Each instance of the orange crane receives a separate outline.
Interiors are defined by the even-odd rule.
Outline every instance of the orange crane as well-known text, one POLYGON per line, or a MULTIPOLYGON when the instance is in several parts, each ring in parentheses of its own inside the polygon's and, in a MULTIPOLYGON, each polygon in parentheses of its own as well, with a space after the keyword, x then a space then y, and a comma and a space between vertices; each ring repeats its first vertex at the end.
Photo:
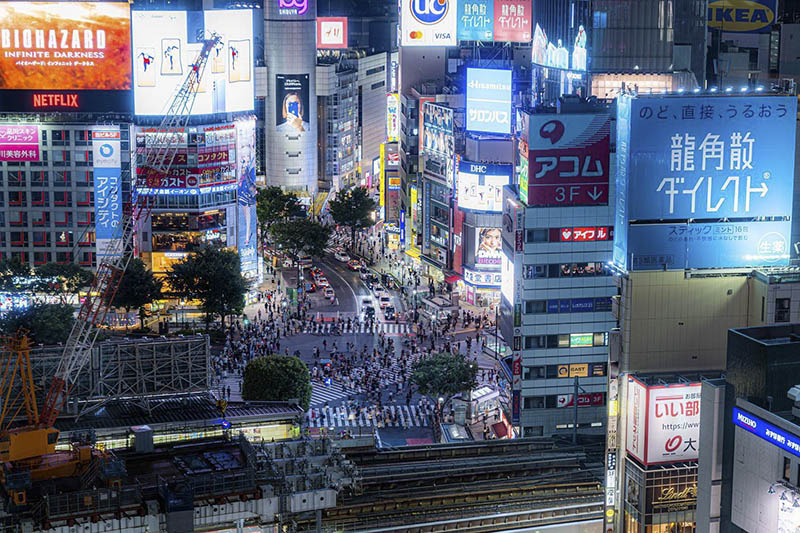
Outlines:
POLYGON ((137 194, 137 187, 158 187, 162 177, 168 175, 178 150, 180 133, 185 131, 210 52, 221 42, 220 36, 213 34, 202 41, 202 47, 187 76, 172 99, 153 141, 137 149, 138 164, 145 166, 143 176, 132 179, 131 201, 124 206, 122 223, 100 260, 91 286, 81 306, 41 410, 37 412, 35 393, 31 377, 28 341, 24 334, 5 339, 5 357, 0 358, 0 400, 4 401, 0 414, 0 479, 16 505, 23 505, 26 499, 25 487, 14 482, 14 488, 9 487, 8 479, 18 479, 20 474, 30 481, 59 478, 79 474, 100 452, 88 446, 75 446, 69 451, 56 451, 59 432, 54 425, 82 368, 89 359, 96 337, 110 307, 122 277, 133 255, 134 239, 138 224, 148 217, 154 203, 153 196, 137 194), (28 424, 18 427, 11 427, 15 413, 8 407, 13 404, 10 392, 17 376, 20 380, 21 405, 25 408, 28 424))

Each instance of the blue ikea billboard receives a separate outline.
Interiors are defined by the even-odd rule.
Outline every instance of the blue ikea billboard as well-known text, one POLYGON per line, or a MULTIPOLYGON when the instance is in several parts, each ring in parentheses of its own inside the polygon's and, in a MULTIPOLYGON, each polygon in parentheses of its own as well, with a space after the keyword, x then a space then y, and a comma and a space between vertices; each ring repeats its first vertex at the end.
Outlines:
POLYGON ((659 97, 621 97, 619 104, 617 163, 617 225, 615 229, 615 262, 624 268, 636 270, 788 265, 793 191, 796 118, 796 98, 788 96, 750 95, 745 96, 659 97))
POLYGON ((512 75, 511 70, 499 69, 468 68, 466 97, 467 117, 466 130, 471 131, 504 134, 511 134, 511 104, 512 75))

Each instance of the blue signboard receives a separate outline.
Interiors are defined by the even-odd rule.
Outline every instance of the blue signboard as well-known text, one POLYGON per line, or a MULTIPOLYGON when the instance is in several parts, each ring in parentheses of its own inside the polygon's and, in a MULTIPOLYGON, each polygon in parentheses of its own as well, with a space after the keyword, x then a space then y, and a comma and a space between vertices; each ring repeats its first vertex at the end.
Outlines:
POLYGON ((794 97, 744 96, 637 98, 621 98, 620 109, 630 104, 630 120, 619 120, 618 129, 627 128, 618 139, 617 224, 615 239, 615 262, 617 258, 617 239, 627 240, 626 258, 620 263, 628 268, 648 269, 636 256, 649 255, 676 256, 671 268, 713 268, 788 264, 794 172, 796 101, 794 97), (677 235, 666 226, 684 225, 677 235), (629 224, 627 231, 620 231, 626 217, 629 224), (620 155, 620 140, 625 144, 620 155))
POLYGON ((735 407, 733 409, 733 421, 735 425, 763 439, 800 458, 800 437, 792 434, 771 424, 760 418, 750 413, 735 407))
POLYGON ((629 178, 628 176, 630 133, 631 105, 632 98, 624 94, 617 99, 617 133, 616 200, 613 253, 613 262, 621 268, 627 269, 628 212, 627 199, 629 178))
POLYGON ((470 131, 504 134, 511 134, 511 108, 512 75, 511 70, 467 68, 466 112, 467 118, 466 129, 470 131))
POLYGON ((708 2, 707 17, 707 23, 710 30, 718 30, 725 33, 769 33, 775 21, 777 10, 777 0, 712 0, 708 2))
POLYGON ((599 298, 580 298, 553 300, 547 300, 547 314, 564 313, 597 312, 611 310, 611 301, 610 297, 601 297, 599 298))
POLYGON ((121 237, 122 211, 122 195, 120 142, 121 134, 119 126, 94 126, 92 130, 92 142, 94 170, 95 224, 95 234, 98 258, 110 259, 110 255, 119 251, 118 246, 121 237))
POLYGON ((463 0, 458 2, 458 11, 457 34, 458 40, 483 41, 493 41, 494 0, 463 0))

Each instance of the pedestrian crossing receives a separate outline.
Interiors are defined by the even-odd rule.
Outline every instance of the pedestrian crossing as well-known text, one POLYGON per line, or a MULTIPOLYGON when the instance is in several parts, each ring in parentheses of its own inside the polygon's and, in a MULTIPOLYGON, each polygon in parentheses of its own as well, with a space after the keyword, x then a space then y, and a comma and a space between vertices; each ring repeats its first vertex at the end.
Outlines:
POLYGON ((433 415, 432 409, 424 406, 421 408, 416 405, 393 405, 383 406, 380 410, 375 407, 359 409, 342 405, 335 407, 312 407, 306 414, 306 422, 309 427, 400 427, 404 428, 411 427, 430 427, 433 415))
POLYGON ((330 385, 321 384, 323 383, 314 382, 312 385, 312 394, 310 404, 311 407, 322 405, 327 402, 332 403, 346 398, 354 392, 352 391, 346 391, 341 384, 332 381, 330 385))
POLYGON ((382 333, 388 336, 415 336, 413 325, 406 323, 381 322, 376 325, 373 323, 351 321, 349 324, 345 323, 335 327, 332 322, 320 323, 304 324, 302 333, 311 334, 330 335, 337 331, 342 334, 361 334, 382 333))

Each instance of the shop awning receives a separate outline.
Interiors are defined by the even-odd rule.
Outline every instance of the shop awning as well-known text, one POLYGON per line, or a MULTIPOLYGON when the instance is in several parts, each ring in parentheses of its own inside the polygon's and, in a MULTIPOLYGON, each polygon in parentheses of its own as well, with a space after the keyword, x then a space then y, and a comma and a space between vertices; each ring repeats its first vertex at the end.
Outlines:
POLYGON ((415 259, 419 259, 420 257, 420 252, 418 249, 414 248, 409 248, 405 250, 405 254, 415 259))
POLYGON ((457 274, 452 274, 445 277, 445 282, 449 284, 451 284, 461 279, 461 276, 457 274))

